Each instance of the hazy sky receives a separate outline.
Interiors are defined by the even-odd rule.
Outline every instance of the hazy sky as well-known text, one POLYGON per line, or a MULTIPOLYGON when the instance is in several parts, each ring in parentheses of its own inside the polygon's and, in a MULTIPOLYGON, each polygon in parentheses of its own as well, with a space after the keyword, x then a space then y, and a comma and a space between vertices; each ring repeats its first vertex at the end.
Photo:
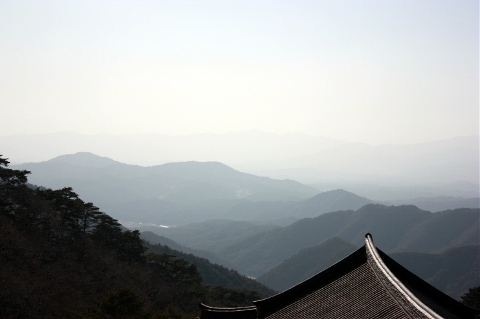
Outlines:
POLYGON ((38 1, 0 0, 0 135, 65 131, 93 134, 156 133, 179 135, 206 132, 218 133, 255 129, 278 133, 295 132, 370 143, 411 143, 479 133, 479 0, 318 1, 229 1, 38 1))

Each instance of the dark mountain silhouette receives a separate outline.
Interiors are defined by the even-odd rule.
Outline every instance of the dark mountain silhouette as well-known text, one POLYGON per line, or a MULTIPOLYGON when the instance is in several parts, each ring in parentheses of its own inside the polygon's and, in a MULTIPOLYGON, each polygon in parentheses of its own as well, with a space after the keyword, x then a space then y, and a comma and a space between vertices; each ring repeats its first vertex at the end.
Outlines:
POLYGON ((275 290, 281 292, 313 276, 334 264, 350 254, 358 248, 354 245, 346 242, 337 237, 332 237, 318 245, 302 250, 293 256, 287 259, 277 266, 273 268, 263 275, 257 278, 258 281, 275 290))
MULTIPOLYGON (((411 229, 425 221, 431 218, 437 218, 431 213, 420 209, 412 205, 398 206, 385 206, 377 204, 370 204, 361 208, 354 213, 349 220, 336 235, 349 242, 359 245, 364 242, 364 234, 369 232, 375 235, 376 245, 383 250, 388 252, 396 249, 411 229)), ((444 227, 445 231, 449 229, 444 227)))
MULTIPOLYGON (((480 246, 463 246, 448 250, 438 254, 418 253, 407 252, 390 254, 390 257, 412 272, 438 289, 458 300, 470 288, 480 284, 480 246)), ((258 281, 275 290, 282 291, 305 280, 331 266, 357 249, 355 245, 350 244, 337 237, 333 237, 316 246, 301 251, 270 270, 263 275, 257 278, 258 281)))
POLYGON ((437 253, 447 249, 463 245, 478 245, 480 236, 479 230, 480 224, 480 209, 469 209, 463 208, 461 209, 449 210, 432 214, 432 217, 410 229, 405 235, 395 250, 405 252, 411 251, 424 252, 432 252, 437 253))
MULTIPOLYGON (((314 218, 308 218, 302 219, 286 227, 260 231, 248 236, 239 236, 235 242, 223 241, 224 237, 217 237, 218 244, 214 247, 210 245, 202 246, 202 232, 196 232, 197 249, 209 250, 230 261, 240 272, 256 277, 264 273, 301 250, 314 246, 332 237, 339 237, 343 240, 358 246, 362 245, 365 233, 371 233, 375 235, 377 246, 387 253, 411 251, 433 253, 438 253, 446 249, 466 245, 478 245, 480 219, 480 209, 460 209, 434 213, 421 210, 413 206, 385 206, 377 204, 369 204, 356 211, 350 210, 324 214, 314 218)), ((180 235, 174 239, 183 245, 187 245, 182 239, 180 235)), ((190 234, 184 238, 191 238, 190 234)), ((166 233, 162 235, 169 237, 166 233)), ((223 233, 228 234, 228 230, 223 233)))
POLYGON ((458 300, 464 293, 468 292, 468 289, 480 285, 480 246, 464 246, 450 249, 438 254, 416 253, 408 252, 391 254, 390 257, 418 276, 445 293, 458 300))

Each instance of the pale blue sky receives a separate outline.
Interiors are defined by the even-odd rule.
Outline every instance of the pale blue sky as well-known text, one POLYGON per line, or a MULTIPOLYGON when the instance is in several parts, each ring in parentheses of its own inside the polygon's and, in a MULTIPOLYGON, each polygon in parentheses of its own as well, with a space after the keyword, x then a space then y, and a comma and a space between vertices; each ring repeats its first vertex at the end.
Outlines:
POLYGON ((65 131, 93 134, 101 133, 116 134, 151 132, 178 135, 206 132, 219 133, 254 129, 280 133, 297 132, 370 143, 412 143, 479 133, 479 5, 477 0, 427 1, 151 1, 20 1, 0 1, 0 136, 65 131))

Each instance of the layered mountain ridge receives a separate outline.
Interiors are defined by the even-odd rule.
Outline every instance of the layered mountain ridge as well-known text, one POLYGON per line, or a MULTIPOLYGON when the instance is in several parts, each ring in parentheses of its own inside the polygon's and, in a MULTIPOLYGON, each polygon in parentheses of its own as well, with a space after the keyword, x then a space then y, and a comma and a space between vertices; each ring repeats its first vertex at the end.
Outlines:
MULTIPOLYGON (((314 246, 332 237, 338 237, 347 242, 359 246, 363 244, 364 234, 371 233, 375 238, 376 245, 386 253, 401 252, 415 252, 438 253, 447 249, 467 245, 478 245, 480 218, 480 209, 457 209, 434 213, 422 210, 414 206, 386 206, 378 204, 368 204, 355 211, 350 210, 327 213, 313 218, 306 218, 299 220, 288 226, 264 230, 259 230, 245 236, 239 236, 234 242, 226 241, 221 237, 215 237, 216 245, 211 244, 209 228, 216 232, 215 227, 209 227, 209 222, 165 229, 157 229, 156 232, 189 247, 211 251, 233 263, 239 271, 254 277, 261 275, 301 250, 314 246)), ((227 223, 222 233, 227 237, 230 233, 227 223)))

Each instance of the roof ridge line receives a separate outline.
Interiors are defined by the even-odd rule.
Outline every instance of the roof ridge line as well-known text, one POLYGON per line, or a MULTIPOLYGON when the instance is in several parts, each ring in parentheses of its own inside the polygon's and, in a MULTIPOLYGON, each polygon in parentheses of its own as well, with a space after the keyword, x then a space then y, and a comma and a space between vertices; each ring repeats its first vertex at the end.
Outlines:
POLYGON ((256 311, 256 306, 252 306, 236 307, 219 307, 209 306, 203 303, 200 303, 199 306, 202 310, 203 309, 210 311, 240 311, 251 310, 255 309, 256 311))
POLYGON ((427 318, 432 319, 443 319, 443 317, 439 315, 426 305, 407 289, 403 284, 388 268, 384 263, 373 243, 372 235, 368 233, 365 236, 365 244, 367 257, 367 261, 371 266, 377 276, 382 284, 402 308, 406 311, 408 315, 413 316, 413 318, 417 318, 419 314, 418 312, 427 318), (406 306, 408 304, 413 305, 414 308, 406 306), (390 285, 385 284, 386 280, 390 285), (411 310, 416 313, 411 314, 411 310))

